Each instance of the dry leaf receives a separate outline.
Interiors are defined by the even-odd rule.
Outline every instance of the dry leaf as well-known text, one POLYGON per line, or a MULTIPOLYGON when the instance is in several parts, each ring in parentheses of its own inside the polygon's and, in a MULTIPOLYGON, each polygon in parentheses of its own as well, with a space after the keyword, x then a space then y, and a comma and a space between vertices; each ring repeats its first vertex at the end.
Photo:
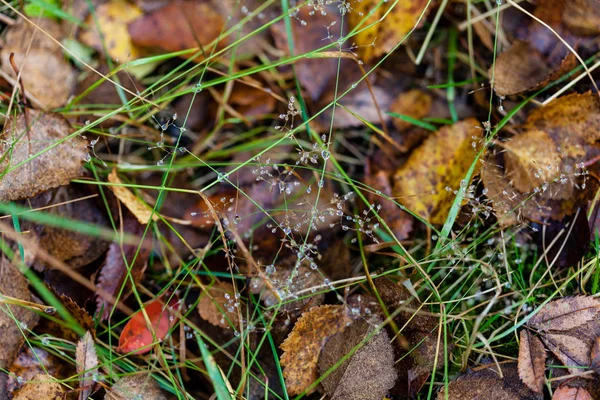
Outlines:
POLYGON ((108 182, 115 184, 116 186, 111 185, 110 188, 118 199, 125 205, 138 220, 142 224, 147 224, 151 219, 154 221, 158 220, 158 216, 156 213, 152 213, 152 209, 139 197, 134 194, 130 189, 124 186, 117 186, 123 184, 123 183, 118 176, 116 169, 113 169, 108 176, 108 182))
POLYGON ((353 11, 348 14, 351 31, 361 23, 360 27, 361 31, 353 37, 361 57, 365 62, 369 62, 374 58, 388 53, 409 34, 412 29, 416 28, 420 18, 423 14, 420 24, 424 22, 426 15, 434 6, 426 0, 400 0, 396 2, 381 2, 377 0, 363 0, 352 4, 353 11), (388 12, 389 12, 383 21, 376 22, 388 12), (366 29, 363 28, 377 22, 374 26, 366 29), (371 16, 366 18, 372 12, 371 16))
POLYGON ((91 332, 92 336, 95 337, 96 335, 95 323, 91 316, 85 309, 81 307, 70 298, 65 295, 59 295, 60 300, 69 312, 75 319, 84 330, 91 332))
POLYGON ((563 334, 548 333, 541 337, 548 348, 568 369, 570 373, 577 374, 586 370, 590 364, 590 347, 586 341, 574 336, 563 334))
POLYGON ((394 385, 397 375, 394 365, 394 350, 390 343, 389 337, 385 330, 376 331, 376 327, 381 324, 382 320, 377 319, 370 321, 358 320, 349 327, 328 339, 321 352, 318 363, 320 375, 322 375, 334 368, 332 372, 321 382, 331 400, 339 399, 348 400, 381 400, 394 385), (369 340, 352 353, 355 347, 359 345, 365 339, 369 340), (343 364, 335 366, 338 362, 345 358, 343 364))
POLYGON ((593 400, 592 396, 589 393, 586 389, 582 388, 578 388, 566 386, 561 386, 553 393, 552 400, 593 400))
POLYGON ((32 379, 21 388, 15 395, 14 400, 63 400, 65 395, 65 389, 58 383, 54 380, 52 376, 45 374, 39 374, 32 379))
POLYGON ((543 307, 529 320, 528 325, 535 329, 543 331, 566 331, 583 325, 595 318, 600 310, 600 301, 595 298, 587 296, 578 296, 574 297, 568 297, 553 301, 547 304, 543 307))
POLYGON ((475 155, 472 144, 478 140, 482 134, 478 121, 474 119, 468 119, 450 126, 446 126, 431 135, 417 148, 413 151, 404 165, 397 170, 394 176, 394 197, 408 209, 434 224, 440 224, 444 223, 455 196, 453 190, 466 189, 465 183, 461 182, 474 159, 475 155))
POLYGON ((137 46, 151 48, 159 48, 166 52, 172 52, 195 48, 202 46, 205 54, 212 54, 212 48, 205 47, 222 34, 225 21, 210 2, 204 1, 170 1, 163 7, 150 12, 136 19, 129 24, 129 32, 132 42, 137 46))
MULTIPOLYGON (((390 107, 390 111, 399 114, 404 115, 419 120, 427 116, 431 110, 432 104, 432 98, 428 93, 418 89, 414 89, 407 92, 401 93, 394 101, 390 107)), ((412 124, 399 118, 394 118, 393 120, 394 126, 401 131, 411 128, 412 124)))
POLYGON ((104 400, 135 400, 140 399, 167 400, 167 397, 155 379, 150 374, 140 374, 136 375, 125 376, 115 383, 110 390, 107 390, 104 400))
POLYGON ((79 137, 66 138, 74 132, 67 120, 58 114, 48 113, 27 109, 24 114, 20 114, 16 117, 7 118, 2 136, 3 143, 0 149, 0 170, 5 172, 10 168, 15 168, 0 178, 0 201, 10 201, 32 197, 41 192, 63 185, 67 185, 72 180, 82 175, 83 171, 82 164, 87 155, 85 141, 79 137), (32 159, 28 160, 31 156, 44 152, 32 159))
POLYGON ((225 328, 232 328, 237 329, 239 324, 238 319, 238 308, 234 305, 240 301, 235 296, 235 291, 232 284, 224 281, 216 281, 213 285, 208 288, 206 292, 202 294, 198 306, 199 316, 213 325, 225 328))
POLYGON ((309 389, 318 377, 318 361, 321 350, 328 338, 345 329, 351 320, 344 306, 332 305, 326 305, 312 308, 298 319, 290 334, 280 346, 283 351, 280 361, 283 371, 287 388, 289 394, 296 395, 304 392, 311 393, 317 388, 309 389))
MULTIPOLYGON (((151 244, 148 240, 140 246, 129 244, 123 244, 122 246, 116 242, 110 244, 104 263, 99 273, 97 286, 106 292, 116 298, 120 293, 120 301, 125 300, 131 292, 131 278, 135 285, 140 281, 144 273, 150 253, 151 244), (121 290, 124 284, 126 289, 121 290)), ((134 218, 129 213, 125 213, 123 220, 123 231, 131 235, 140 236, 144 233, 144 227, 134 218)), ((105 319, 110 315, 112 305, 109 300, 98 295, 96 303, 98 311, 102 310, 102 318, 105 319)))
POLYGON ((94 376, 98 368, 98 360, 93 337, 88 330, 83 337, 78 343, 76 349, 76 359, 77 373, 79 376, 80 385, 79 400, 86 400, 93 390, 95 381, 94 376))
POLYGON ((89 15, 85 22, 86 26, 89 28, 80 34, 80 40, 87 45, 94 48, 102 53, 105 45, 108 54, 111 58, 122 63, 140 58, 144 55, 142 51, 134 45, 128 31, 127 24, 142 15, 142 11, 136 6, 125 0, 117 0, 101 4, 95 7, 94 15, 89 15))
POLYGON ((10 62, 10 54, 14 52, 14 61, 21 74, 21 78, 25 91, 25 95, 36 99, 35 104, 45 109, 51 109, 59 107, 65 104, 69 97, 75 81, 75 75, 70 63, 66 60, 61 47, 45 34, 59 40, 64 36, 61 27, 55 20, 46 18, 36 18, 35 23, 39 26, 39 30, 29 22, 21 20, 16 24, 8 28, 3 47, 0 54, 2 70, 15 79, 16 75, 10 62))
POLYGON ((600 34, 600 8, 597 0, 570 0, 565 2, 565 7, 562 15, 563 21, 574 33, 582 35, 596 35, 600 34))
MULTIPOLYGON (((20 306, 0 304, 0 336, 2 339, 2 350, 0 353, 0 368, 7 369, 10 367, 18 353, 20 347, 25 339, 21 330, 33 329, 37 324, 39 319, 38 314, 26 308, 20 306), (21 327, 16 325, 20 323, 21 327)), ((36 300, 29 290, 27 280, 15 266, 11 264, 3 254, 0 259, 0 291, 3 295, 21 299, 28 302, 35 302, 36 300)))
POLYGON ((546 357, 546 351, 540 339, 525 330, 520 331, 520 339, 518 365, 519 376, 523 383, 529 387, 533 391, 537 393, 541 393, 543 389, 546 357))
POLYGON ((591 356, 590 354, 591 362, 590 367, 600 374, 600 337, 598 337, 594 339, 591 351, 591 356))

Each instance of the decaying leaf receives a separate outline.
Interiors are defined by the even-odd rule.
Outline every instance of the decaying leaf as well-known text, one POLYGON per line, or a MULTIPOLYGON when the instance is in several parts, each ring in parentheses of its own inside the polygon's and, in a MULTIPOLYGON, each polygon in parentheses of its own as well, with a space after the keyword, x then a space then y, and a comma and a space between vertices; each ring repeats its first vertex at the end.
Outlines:
POLYGON ((116 184, 109 186, 115 195, 131 212, 138 220, 142 224, 147 224, 151 219, 154 221, 158 220, 158 216, 155 212, 153 215, 151 208, 143 202, 141 198, 137 196, 128 188, 123 186, 123 183, 118 176, 116 169, 113 169, 108 176, 108 182, 116 184))
MULTIPOLYGON (((432 106, 432 98, 428 93, 418 89, 414 89, 409 91, 401 93, 394 101, 390 107, 390 111, 399 114, 404 115, 419 120, 428 115, 432 106)), ((412 124, 399 118, 394 118, 393 121, 394 125, 398 130, 402 131, 412 126, 412 124)))
POLYGON ((79 375, 80 387, 79 400, 86 400, 93 390, 94 386, 94 378, 93 376, 98 367, 98 359, 93 338, 89 331, 88 331, 78 343, 76 349, 76 358, 77 374, 79 375))
POLYGON ((80 34, 81 41, 87 45, 101 52, 106 48, 108 55, 113 59, 122 63, 128 61, 134 60, 143 56, 143 52, 133 44, 128 31, 127 24, 142 15, 142 11, 135 5, 125 0, 117 0, 98 5, 95 8, 94 15, 89 15, 85 22, 88 29, 84 31, 80 34))
POLYGON ((196 48, 203 46, 205 54, 210 54, 213 49, 205 47, 218 38, 223 31, 225 21, 209 1, 170 1, 165 6, 150 12, 132 21, 129 25, 128 29, 132 42, 137 46, 148 48, 159 48, 167 52, 172 52, 196 48))
POLYGON ((177 322, 170 305, 165 305, 160 299, 156 299, 145 305, 144 308, 151 326, 147 324, 142 310, 135 313, 125 326, 119 338, 119 344, 117 351, 124 353, 134 352, 137 354, 143 354, 149 352, 152 348, 152 344, 159 340, 164 339, 177 322))
POLYGON ((9 369, 7 382, 5 387, 0 387, 0 394, 5 394, 4 389, 9 397, 13 396, 15 391, 23 386, 23 382, 27 382, 31 380, 36 376, 40 374, 47 374, 60 379, 64 379, 73 376, 74 371, 71 365, 66 365, 62 359, 55 355, 39 347, 27 346, 22 346, 18 355, 9 369))
POLYGON ((596 337, 598 338, 594 339, 590 355, 591 361, 590 367, 600 374, 600 337, 596 337))
POLYGON ((141 374, 125 376, 113 385, 111 389, 107 391, 104 400, 129 400, 142 399, 165 400, 168 398, 167 397, 160 387, 155 379, 149 374, 142 373, 141 374))
POLYGON ((59 295, 60 300, 69 312, 75 319, 84 330, 89 331, 95 338, 96 333, 94 321, 89 313, 85 309, 81 307, 74 301, 66 295, 59 295))
MULTIPOLYGON (((30 22, 22 20, 8 29, 0 55, 2 70, 15 79, 17 75, 10 62, 10 55, 14 53, 14 61, 21 74, 21 79, 27 96, 32 98, 34 104, 45 109, 52 109, 64 105, 71 93, 72 88, 75 82, 75 75, 73 69, 65 57, 59 44, 53 41, 50 37, 60 40, 63 35, 61 27, 55 20, 47 18, 36 18, 34 22, 38 25, 39 29, 30 22)), ((66 157, 65 162, 71 159, 66 157)))
POLYGON ((280 361, 283 371, 287 388, 289 394, 296 395, 304 392, 311 393, 317 388, 308 389, 318 378, 318 365, 319 355, 327 339, 339 332, 343 331, 352 320, 344 306, 330 305, 326 305, 311 308, 299 318, 291 332, 280 347, 283 351, 280 361))
POLYGON ((549 349, 568 369, 573 375, 581 372, 588 368, 590 364, 590 353, 591 349, 588 342, 575 336, 564 334, 547 333, 542 336, 544 342, 549 349))
POLYGON ((10 201, 32 197, 43 191, 67 184, 73 179, 79 177, 83 172, 82 165, 87 155, 85 140, 79 137, 68 137, 74 132, 67 120, 58 114, 48 113, 28 109, 16 117, 7 118, 2 136, 3 143, 0 149, 0 168, 4 174, 0 179, 0 201, 10 201), (44 152, 29 160, 29 158, 43 151, 44 152))
MULTIPOLYGON (((24 335, 27 329, 32 329, 37 325, 39 318, 38 314, 26 308, 14 305, 0 304, 0 336, 2 339, 2 348, 0 352, 0 368, 4 369, 8 369, 17 355, 20 347, 25 340, 24 335)), ((0 291, 3 295, 24 300, 28 302, 35 302, 36 300, 29 290, 27 280, 15 266, 3 255, 0 259, 0 291)))
POLYGON ((373 0, 365 0, 352 3, 353 10, 348 14, 350 26, 353 30, 359 23, 361 30, 354 38, 361 58, 366 62, 389 52, 409 34, 419 23, 423 23, 425 16, 434 7, 426 0, 401 0, 392 3, 373 0), (387 13, 386 18, 367 29, 363 28, 376 22, 387 13))
POLYGON ((593 400, 592 396, 589 393, 586 389, 566 386, 562 386, 553 392, 552 400, 593 400))
POLYGON ((518 363, 518 368, 519 376, 522 382, 533 391, 537 393, 541 393, 543 389, 546 355, 546 351, 540 339, 525 330, 520 331, 520 339, 518 363))
POLYGON ((487 365, 470 372, 449 383, 447 393, 443 385, 438 392, 437 399, 442 400, 446 399, 451 400, 472 400, 476 399, 497 400, 541 400, 542 396, 533 392, 519 380, 516 363, 501 363, 502 377, 500 374, 496 365, 487 365))
POLYGON ((19 390, 15 395, 14 400, 60 400, 64 399, 66 390, 57 382, 53 378, 52 376, 45 374, 39 374, 32 379, 19 390))
POLYGON ((582 35, 595 35, 600 34, 600 9, 597 0, 571 0, 569 1, 565 1, 565 7, 562 15, 563 21, 574 33, 582 35))
POLYGON ((543 331, 566 331, 583 325, 595 318, 600 310, 600 301, 595 298, 587 296, 576 296, 574 297, 568 297, 553 301, 547 304, 538 311, 529 321, 529 327, 543 331))
POLYGON ((319 373, 323 375, 334 368, 330 374, 321 382, 330 399, 359 400, 381 400, 394 385, 397 375, 394 365, 394 350, 390 343, 388 335, 384 329, 377 332, 377 326, 381 324, 383 320, 375 319, 371 321, 358 320, 349 327, 328 339, 321 352, 318 363, 319 373), (367 341, 354 352, 353 350, 365 340, 367 341), (345 358, 341 365, 335 366, 338 362, 345 358))
POLYGON ((225 328, 233 327, 236 330, 238 326, 238 307, 234 305, 240 301, 235 296, 234 286, 231 283, 223 281, 216 281, 213 285, 208 288, 206 292, 202 294, 198 306, 199 316, 213 325, 225 328))
POLYGON ((455 196, 453 191, 468 187, 469 182, 461 182, 474 159, 475 154, 472 143, 481 137, 482 131, 477 120, 473 119, 467 119, 451 126, 447 126, 432 134, 417 148, 413 151, 405 164, 397 170, 394 176, 394 184, 393 193, 400 203, 413 212, 434 224, 442 224, 446 218, 455 196))

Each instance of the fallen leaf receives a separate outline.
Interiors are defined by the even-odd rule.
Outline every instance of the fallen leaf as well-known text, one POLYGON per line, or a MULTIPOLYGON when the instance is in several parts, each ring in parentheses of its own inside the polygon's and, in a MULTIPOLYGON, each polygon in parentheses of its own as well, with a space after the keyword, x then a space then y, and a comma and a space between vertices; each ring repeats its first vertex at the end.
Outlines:
MULTIPOLYGON (((170 1, 165 6, 150 12, 130 22, 128 29, 132 42, 137 46, 148 48, 159 48, 166 52, 174 52, 203 46, 203 53, 207 55, 211 54, 213 49, 206 47, 218 37, 223 31, 225 21, 209 1, 170 1)), ((223 45, 225 41, 221 41, 218 46, 223 45)))
POLYGON ((444 223, 455 196, 454 191, 462 188, 466 189, 465 183, 461 183, 475 156, 472 143, 478 141, 483 132, 476 119, 468 119, 450 126, 446 126, 431 135, 418 147, 411 154, 405 164, 395 172, 393 190, 394 197, 409 210, 434 224, 440 224, 444 223))
POLYGON ((496 365, 488 365, 461 376, 449 383, 447 393, 443 384, 438 392, 437 399, 442 400, 446 399, 451 400, 472 400, 476 399, 497 400, 541 400, 542 396, 533 392, 522 383, 519 379, 516 363, 503 363, 501 365, 502 377, 499 372, 496 365))
POLYGON ((374 58, 388 53, 410 33, 420 23, 424 23, 426 15, 434 7, 426 0, 400 0, 396 2, 382 2, 375 0, 363 0, 352 4, 353 10, 348 14, 350 30, 354 30, 360 23, 360 30, 353 38, 359 54, 364 62, 369 62, 374 58), (374 23, 374 25, 366 29, 364 28, 374 23), (385 15, 385 19, 378 21, 385 15))
POLYGON ((150 328, 148 325, 141 309, 134 314, 125 326, 119 338, 119 344, 117 351, 124 353, 144 354, 150 351, 155 342, 154 335, 158 341, 163 340, 175 325, 177 321, 171 311, 171 307, 164 304, 159 298, 144 305, 144 307, 150 323, 150 328))
POLYGON ((518 370, 521 381, 533 391, 537 393, 542 393, 543 388, 546 356, 546 351, 540 339, 525 330, 520 331, 520 340, 518 362, 518 370))
POLYGON ((65 395, 65 390, 59 383, 55 381, 53 377, 47 374, 39 374, 26 383, 15 395, 14 400, 63 400, 65 395))
MULTIPOLYGON (((390 107, 390 112, 396 113, 410 117, 414 119, 419 120, 427 116, 431 110, 432 104, 432 98, 428 93, 418 89, 414 89, 409 91, 401 93, 394 101, 390 107)), ((399 118, 394 118, 393 121, 394 125, 399 131, 403 131, 411 127, 412 124, 399 118)))
MULTIPOLYGON (((28 329, 33 329, 37 324, 39 319, 39 315, 27 308, 14 305, 10 305, 0 304, 0 336, 2 339, 2 351, 0 351, 0 368, 4 369, 8 369, 12 364, 19 351, 19 349, 25 340, 24 335, 28 329)), ((20 299, 29 302, 35 302, 36 300, 29 290, 28 286, 28 282, 18 269, 3 255, 0 257, 0 292, 2 295, 20 299)))
POLYGON ((570 0, 565 2, 565 7, 562 14, 563 22, 575 33, 581 35, 596 35, 600 34, 600 9, 597 0, 570 0))
POLYGON ((131 212, 138 220, 142 224, 147 224, 151 219, 154 221, 158 220, 158 216, 156 213, 152 213, 152 209, 138 196, 135 195, 128 187, 122 186, 123 183, 118 176, 116 169, 113 169, 108 176, 108 182, 115 184, 109 186, 115 195, 131 212))
MULTIPOLYGON (((23 382, 27 382, 33 380, 36 375, 43 374, 47 374, 60 379, 66 379, 73 376, 75 371, 71 365, 65 364, 63 360, 57 356, 39 347, 27 346, 22 346, 20 352, 8 371, 8 377, 5 389, 10 399, 17 390, 23 386, 23 382)), ((5 394, 2 391, 5 387, 1 387, 0 393, 5 394)))
POLYGON ((223 281, 216 281, 212 286, 208 287, 206 291, 201 296, 198 305, 198 310, 200 317, 213 325, 225 328, 230 328, 237 329, 239 324, 238 319, 238 307, 234 305, 240 301, 235 296, 234 286, 231 283, 223 281))
POLYGON ((321 382, 329 399, 366 400, 381 400, 394 385, 397 375, 394 365, 394 350, 390 343, 388 335, 384 329, 377 331, 375 330, 383 321, 377 319, 370 321, 358 320, 345 330, 329 338, 321 351, 318 364, 321 376, 332 370, 321 382), (368 340, 354 352, 355 347, 359 346, 363 340, 368 340), (336 364, 343 359, 340 365, 336 364))
POLYGON ((586 370, 590 364, 590 347, 586 341, 575 336, 563 334, 548 333, 541 336, 545 344, 549 349, 568 369, 570 373, 577 374, 586 370))
POLYGON ((21 78, 24 88, 26 97, 33 97, 37 106, 46 109, 51 109, 59 107, 65 104, 75 83, 75 75, 72 67, 63 54, 62 48, 49 37, 59 40, 64 36, 60 25, 55 20, 47 18, 36 18, 35 23, 39 26, 39 30, 29 22, 22 20, 7 29, 3 47, 0 53, 1 65, 2 70, 13 78, 17 76, 10 62, 10 55, 14 53, 14 61, 21 74, 21 78))
MULTIPOLYGON (((131 279, 135 286, 141 279, 145 270, 150 253, 151 244, 147 241, 139 246, 131 244, 121 244, 114 242, 110 244, 104 263, 99 272, 97 286, 116 298, 120 293, 120 301, 125 300, 132 291, 131 279), (125 288, 121 290, 124 284, 125 288)), ((125 212, 123 220, 123 231, 131 235, 140 236, 144 233, 144 227, 129 214, 125 212)), ((98 311, 102 310, 102 318, 105 319, 110 315, 112 303, 98 294, 96 302, 98 311)))
POLYGON ((600 373, 600 337, 597 337, 593 342, 593 343, 590 356, 591 360, 591 362, 590 367, 596 371, 598 373, 600 373))
POLYGON ((81 176, 83 172, 82 165, 87 156, 84 140, 78 136, 68 138, 74 132, 67 120, 58 114, 48 113, 27 109, 16 117, 8 117, 2 134, 3 144, 0 148, 0 169, 5 173, 0 178, 0 201, 12 201, 32 197, 46 190, 69 184, 71 180, 81 176), (43 153, 29 160, 33 156, 43 151, 43 153))
POLYGON ((283 373, 285 378, 286 386, 289 394, 296 395, 304 392, 311 393, 315 391, 316 387, 309 389, 318 378, 318 362, 321 349, 329 338, 339 332, 343 331, 352 320, 344 306, 332 305, 325 305, 311 308, 298 319, 292 330, 280 347, 283 351, 280 360, 281 365, 284 369, 283 373))
POLYGON ((589 393, 586 389, 582 388, 578 388, 566 386, 562 386, 553 392, 552 400, 593 400, 592 396, 589 393))
POLYGON ((155 379, 149 374, 141 373, 143 374, 125 376, 115 383, 109 391, 108 389, 104 398, 106 400, 129 400, 142 399, 163 400, 167 400, 167 397, 155 379))
POLYGON ((60 300, 69 312, 75 319, 84 330, 91 332, 92 336, 95 337, 96 333, 95 325, 94 321, 92 317, 85 309, 81 307, 70 298, 65 295, 59 295, 60 300))
POLYGON ((585 324, 590 321, 596 318, 600 309, 600 301, 595 298, 588 296, 576 296, 574 297, 568 297, 553 301, 547 304, 543 307, 529 320, 528 325, 535 329, 543 331, 567 331, 585 324))
POLYGON ((271 94, 264 90, 259 89, 255 87, 247 85, 234 85, 234 88, 229 97, 229 103, 242 115, 246 118, 264 118, 266 115, 274 112, 276 105, 276 98, 271 94))
POLYGON ((105 48, 110 57, 118 62, 122 63, 140 58, 144 55, 143 51, 133 44, 128 29, 127 24, 142 15, 142 11, 135 5, 125 0, 117 0, 101 4, 95 7, 94 15, 89 15, 85 22, 88 29, 81 32, 80 39, 83 43, 103 53, 105 48))
POLYGON ((78 343, 76 349, 76 359, 77 373, 79 376, 80 385, 79 400, 85 400, 91 394, 94 388, 94 384, 95 380, 94 375, 98 368, 98 358, 96 352, 94 340, 89 330, 78 343))

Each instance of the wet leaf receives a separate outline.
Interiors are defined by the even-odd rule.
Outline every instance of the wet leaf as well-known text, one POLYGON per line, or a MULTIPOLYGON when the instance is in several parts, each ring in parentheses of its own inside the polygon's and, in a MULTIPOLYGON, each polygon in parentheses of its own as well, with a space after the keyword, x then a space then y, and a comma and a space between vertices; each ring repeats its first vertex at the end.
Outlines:
POLYGON ((79 376, 80 385, 79 400, 86 400, 93 390, 95 381, 94 376, 95 372, 98 368, 98 358, 96 352, 94 340, 89 330, 78 343, 76 349, 76 359, 77 373, 79 376))
POLYGON ((110 57, 115 60, 122 63, 137 59, 143 56, 143 51, 134 45, 128 31, 127 24, 142 15, 142 11, 136 6, 127 1, 121 0, 116 0, 102 4, 95 7, 94 15, 89 15, 85 22, 89 28, 80 34, 80 40, 87 45, 94 48, 100 52, 104 52, 104 47, 110 57))
POLYGON ((427 0, 401 0, 392 3, 373 0, 365 0, 352 3, 353 10, 348 14, 351 31, 360 24, 361 31, 354 37, 360 56, 365 62, 369 62, 374 58, 388 53, 410 33, 412 29, 417 28, 418 22, 423 23, 427 14, 433 7, 427 0), (386 19, 377 22, 387 13, 386 19), (374 23, 372 27, 365 29, 364 28, 374 23), (422 14, 423 18, 419 21, 422 14))
POLYGON ((82 175, 83 171, 82 164, 87 155, 85 147, 85 141, 79 137, 67 138, 72 134, 73 130, 67 120, 58 114, 48 113, 27 109, 25 113, 7 119, 2 136, 4 143, 0 148, 0 168, 5 174, 0 179, 0 201, 10 201, 32 197, 41 192, 63 185, 67 185, 72 180, 82 175), (33 156, 42 151, 43 153, 29 160, 33 156))
POLYGON ((592 396, 589 393, 586 389, 566 386, 562 386, 553 392, 552 400, 593 400, 592 396))
MULTIPOLYGON (((0 351, 0 368, 5 369, 10 367, 18 353, 20 347, 25 340, 26 329, 32 329, 37 325, 39 318, 38 314, 26 308, 20 306, 4 304, 0 303, 0 336, 2 339, 2 351, 0 351)), ((30 302, 35 302, 36 300, 29 290, 27 280, 15 266, 11 264, 5 256, 0 257, 0 294, 30 302)))
POLYGON ((528 325, 535 329, 543 331, 566 331, 583 325, 595 318, 600 310, 600 301, 595 298, 587 296, 578 296, 574 297, 568 297, 553 301, 547 304, 543 307, 529 320, 528 325))
POLYGON ((318 361, 321 350, 328 338, 345 329, 351 320, 344 306, 326 305, 312 308, 298 319, 291 332, 280 347, 283 351, 280 361, 283 371, 287 388, 289 394, 295 395, 305 392, 310 393, 317 388, 309 389, 318 378, 318 361))
POLYGON ((207 291, 202 294, 198 306, 198 310, 200 317, 212 324, 224 328, 231 328, 236 329, 239 327, 238 318, 238 308, 234 305, 240 301, 235 296, 235 290, 231 283, 223 281, 216 281, 213 285, 207 288, 207 291))
POLYGON ((8 29, 0 55, 2 70, 13 78, 17 76, 10 62, 10 54, 14 52, 14 61, 21 74, 21 79, 27 96, 35 105, 44 109, 52 109, 64 105, 71 93, 75 80, 75 75, 72 67, 66 59, 60 46, 48 36, 60 40, 64 35, 61 27, 55 20, 46 18, 36 18, 35 23, 40 26, 40 31, 29 22, 22 20, 8 29))
POLYGON ((39 374, 34 377, 17 392, 13 400, 60 400, 64 399, 65 393, 65 389, 60 384, 56 382, 52 376, 45 374, 39 374))
POLYGON ((537 393, 542 393, 544 381, 546 355, 546 351, 540 339, 525 330, 520 331, 520 339, 518 365, 519 376, 522 382, 532 390, 537 393))
MULTIPOLYGON (((428 93, 418 89, 414 89, 407 92, 401 93, 394 101, 390 107, 390 112, 399 114, 419 120, 425 117, 429 114, 432 106, 432 98, 428 93)), ((393 120, 394 126, 401 131, 411 128, 412 124, 399 118, 394 118, 393 120)))
POLYGON ((412 152, 405 164, 398 169, 394 176, 393 193, 399 203, 423 218, 434 224, 440 224, 444 223, 455 196, 453 191, 468 187, 469 182, 461 182, 474 159, 475 154, 472 144, 481 137, 482 132, 476 119, 468 119, 450 126, 446 126, 431 135, 417 148, 412 152))
POLYGON ((146 304, 144 307, 150 323, 149 327, 141 310, 135 313, 128 322, 121 333, 117 350, 122 353, 128 353, 143 354, 149 352, 152 348, 152 344, 164 339, 177 322, 171 310, 170 306, 165 305, 159 298, 146 304))
POLYGON ((142 224, 147 224, 151 219, 154 221, 158 220, 158 216, 156 213, 152 214, 152 209, 138 196, 137 196, 127 187, 121 186, 123 183, 119 177, 118 177, 116 169, 113 169, 108 176, 108 182, 116 184, 109 186, 115 195, 131 212, 138 220, 142 224))
POLYGON ((166 52, 172 52, 195 48, 202 46, 205 54, 211 54, 212 48, 206 47, 222 33, 225 21, 215 7, 207 1, 168 1, 165 6, 150 12, 132 21, 128 28, 133 43, 137 46, 148 48, 159 48, 166 52))
POLYGON ((155 379, 151 375, 142 373, 141 374, 125 376, 113 385, 111 389, 107 391, 104 400, 131 400, 142 399, 167 400, 167 397, 155 379))
POLYGON ((332 372, 321 382, 330 399, 365 400, 381 400, 394 385, 397 375, 394 365, 394 350, 390 343, 389 337, 385 330, 376 331, 376 327, 381 324, 382 320, 367 321, 363 320, 357 320, 351 326, 328 339, 322 350, 318 363, 319 373, 323 375, 332 369, 332 372), (363 341, 367 341, 355 351, 354 348, 360 345, 363 341), (344 359, 341 365, 335 365, 344 359))

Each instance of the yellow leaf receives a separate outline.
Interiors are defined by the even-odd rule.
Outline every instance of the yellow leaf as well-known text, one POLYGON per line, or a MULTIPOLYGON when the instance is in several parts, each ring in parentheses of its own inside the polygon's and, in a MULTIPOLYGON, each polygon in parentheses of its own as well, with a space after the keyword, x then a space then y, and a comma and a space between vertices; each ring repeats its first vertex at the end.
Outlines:
POLYGON ((417 26, 421 15, 425 16, 431 7, 426 8, 429 0, 400 0, 396 1, 390 0, 384 3, 380 0, 363 0, 352 4, 353 10, 349 14, 350 28, 352 29, 360 25, 359 32, 353 38, 363 61, 368 62, 374 58, 390 52, 398 43, 404 39, 411 30, 417 26), (374 23, 376 24, 366 29, 362 29, 374 23), (385 16, 384 21, 376 21, 385 16))
MULTIPOLYGON (((121 186, 109 186, 115 195, 137 219, 142 224, 147 224, 151 218, 155 221, 159 218, 156 213, 152 214, 151 209, 138 197, 133 194, 127 187, 121 186)), ((108 177, 108 181, 113 184, 122 185, 123 183, 117 175, 116 169, 113 169, 108 177)))
POLYGON ((120 62, 124 62, 137 59, 142 57, 142 51, 137 47, 132 44, 127 24, 142 15, 142 11, 136 6, 126 1, 118 0, 99 5, 96 9, 96 19, 91 15, 87 18, 85 22, 90 28, 82 33, 80 38, 82 42, 95 49, 102 52, 104 43, 109 56, 113 59, 120 62), (98 30, 99 29, 102 34, 102 40, 98 30))

